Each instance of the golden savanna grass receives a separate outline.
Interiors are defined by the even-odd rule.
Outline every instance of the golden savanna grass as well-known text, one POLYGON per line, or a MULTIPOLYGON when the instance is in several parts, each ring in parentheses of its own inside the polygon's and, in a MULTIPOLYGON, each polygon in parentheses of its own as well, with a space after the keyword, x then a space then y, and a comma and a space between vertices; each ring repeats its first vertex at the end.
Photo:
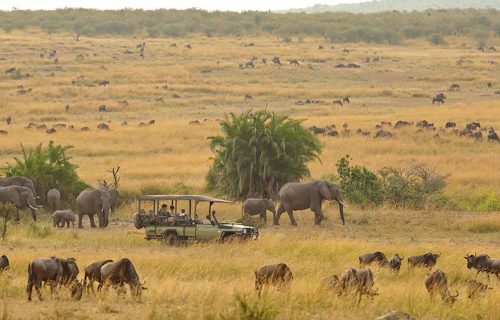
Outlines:
MULTIPOLYGON (((478 53, 470 39, 450 39, 447 47, 434 47, 418 42, 400 46, 359 44, 329 44, 319 39, 306 38, 286 44, 273 37, 225 38, 196 36, 180 39, 104 38, 83 38, 77 43, 69 34, 49 35, 35 31, 0 34, 0 71, 15 66, 33 77, 14 80, 8 75, 0 74, 0 119, 12 115, 13 123, 9 126, 2 123, 0 128, 10 133, 0 137, 0 164, 20 155, 20 142, 27 148, 51 141, 75 146, 70 153, 81 177, 92 185, 110 177, 106 170, 118 165, 122 168, 121 189, 137 191, 149 186, 205 193, 204 177, 211 161, 207 137, 218 134, 218 121, 225 113, 264 108, 304 119, 304 126, 348 123, 352 131, 361 128, 375 133, 374 126, 381 121, 416 121, 426 119, 440 127, 447 121, 456 121, 461 129, 469 121, 479 121, 484 126, 500 129, 499 96, 494 94, 500 83, 497 53, 478 53), (42 131, 23 129, 29 122, 44 123, 49 126, 59 123, 74 124, 77 130, 62 129, 52 136, 42 131), (449 96, 444 105, 431 105, 431 96, 442 90, 449 96), (104 79, 111 81, 108 87, 79 87, 71 83, 95 83, 104 79), (259 58, 256 68, 240 70, 238 64, 247 62, 253 55, 259 58), (332 99, 351 96, 352 103, 346 107, 332 106, 332 99), (348 62, 361 63, 361 69, 335 69, 334 64, 348 62), (320 104, 297 106, 294 101, 308 98, 323 100, 320 104), (145 60, 140 59, 134 45, 146 40, 145 60), (58 51, 59 63, 55 64, 46 57, 52 48, 58 51), (18 96, 17 85, 34 88, 32 93, 18 96), (269 61, 275 55, 281 56, 282 68, 273 67, 269 61), (460 83, 461 92, 445 92, 450 83, 460 83), (110 132, 98 131, 96 125, 108 121, 110 132), (139 127, 138 122, 156 119, 154 126, 139 127), (105 115, 97 112, 99 104, 105 104, 109 110, 105 115), (365 57, 381 57, 380 62, 364 63, 365 57), (299 59, 300 67, 288 66, 288 59, 299 59), (345 46, 353 50, 348 55, 341 52, 345 46), (494 89, 486 89, 487 81, 494 82, 494 89), (83 126, 91 127, 91 132, 78 131, 83 126), (200 120, 200 126, 187 124, 193 120, 200 120), (262 57, 269 59, 267 66, 259 62, 262 57), (460 59, 472 61, 461 65, 455 63, 460 59), (63 112, 65 104, 70 104, 70 113, 63 112), (251 40, 256 47, 242 47, 251 40), (126 49, 137 53, 131 55, 123 54, 126 49), (86 56, 82 61, 75 57, 79 54, 86 56), (320 58, 326 63, 310 62, 320 58), (117 102, 128 100, 127 106, 117 102), (175 41, 178 48, 169 47, 175 41)), ((168 248, 160 243, 143 241, 143 231, 134 229, 129 220, 136 206, 121 207, 106 230, 53 230, 45 213, 36 227, 25 218, 20 226, 9 226, 8 240, 0 243, 0 254, 8 254, 13 270, 0 277, 0 303, 6 318, 78 318, 123 318, 176 319, 235 318, 239 311, 236 307, 235 295, 243 296, 250 304, 274 312, 279 319, 370 319, 392 310, 403 310, 420 319, 498 319, 500 282, 492 277, 490 283, 494 288, 482 299, 471 301, 465 297, 465 282, 475 274, 466 268, 463 256, 468 252, 484 252, 500 258, 500 220, 498 213, 418 212, 389 209, 371 210, 348 209, 346 226, 340 226, 336 206, 324 205, 328 219, 322 227, 313 226, 311 212, 296 213, 300 227, 290 228, 286 215, 282 219, 282 227, 263 227, 259 241, 240 244, 197 244, 181 248, 168 248), (58 300, 44 291, 47 301, 27 303, 25 293, 27 263, 34 258, 53 255, 76 258, 81 270, 88 263, 99 259, 129 257, 148 286, 140 301, 118 297, 113 293, 96 298, 85 295, 81 302, 72 302, 61 294, 58 300), (364 300, 359 304, 338 297, 321 287, 323 278, 357 265, 358 254, 376 250, 408 256, 432 250, 443 253, 437 265, 448 274, 451 290, 458 289, 461 297, 453 307, 430 301, 423 285, 426 271, 406 272, 406 262, 399 276, 374 267, 375 281, 380 293, 373 301, 364 300), (259 303, 253 289, 253 272, 258 266, 285 261, 292 269, 295 279, 289 296, 269 289, 259 303)), ((321 160, 310 165, 313 178, 335 173, 335 163, 343 155, 350 154, 355 162, 371 169, 422 162, 449 176, 446 193, 459 202, 487 194, 499 195, 500 175, 498 171, 500 144, 473 141, 446 133, 435 139, 433 133, 418 133, 413 128, 397 131, 394 139, 376 139, 354 135, 335 138, 320 138, 324 145, 321 160)), ((235 219, 239 218, 240 204, 216 208, 222 218, 235 219)))

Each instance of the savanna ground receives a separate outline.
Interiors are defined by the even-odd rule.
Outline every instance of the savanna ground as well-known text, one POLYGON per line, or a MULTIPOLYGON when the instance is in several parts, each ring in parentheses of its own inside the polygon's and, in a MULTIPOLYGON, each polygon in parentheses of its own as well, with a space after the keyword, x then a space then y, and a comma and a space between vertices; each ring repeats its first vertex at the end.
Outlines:
MULTIPOLYGON (((35 226, 26 215, 21 225, 9 227, 8 240, 0 243, 0 253, 9 255, 13 269, 0 278, 0 297, 5 318, 133 318, 170 319, 236 318, 244 313, 235 296, 281 319, 371 319, 390 310, 403 310, 420 319, 498 319, 500 281, 491 278, 493 289, 483 298, 473 302, 465 297, 465 282, 475 274, 467 269, 463 257, 467 252, 484 252, 500 258, 500 217, 497 212, 470 212, 486 197, 494 202, 500 197, 499 144, 473 141, 446 133, 436 140, 433 133, 417 133, 415 128, 398 131, 394 140, 355 136, 321 139, 324 144, 321 161, 309 165, 314 179, 334 173, 336 160, 349 153, 356 162, 376 171, 384 166, 400 166, 421 161, 449 175, 446 193, 460 211, 409 211, 386 208, 375 210, 347 209, 345 226, 340 225, 336 206, 324 205, 328 220, 320 227, 314 227, 311 212, 297 213, 299 228, 288 227, 288 216, 282 216, 282 227, 263 227, 259 241, 240 244, 197 244, 182 248, 168 248, 158 242, 145 242, 142 230, 136 230, 130 222, 136 204, 122 206, 106 230, 53 230, 45 213, 35 226), (25 292, 27 263, 34 258, 54 255, 77 258, 80 270, 95 259, 130 257, 148 288, 139 302, 111 294, 97 298, 86 295, 77 303, 63 297, 27 303, 25 292), (431 251, 443 253, 437 265, 448 274, 451 289, 460 291, 459 301, 451 307, 429 299, 423 285, 426 270, 408 273, 405 262, 400 276, 373 267, 379 297, 356 304, 349 299, 340 299, 322 287, 323 278, 357 265, 359 254, 376 250, 408 256, 431 251), (289 296, 270 289, 259 302, 253 288, 253 272, 258 266, 286 261, 295 277, 289 296)), ((353 132, 359 127, 373 132, 380 121, 427 120, 439 127, 452 120, 462 128, 471 120, 500 130, 499 96, 493 94, 499 87, 498 53, 480 53, 468 38, 447 39, 450 45, 438 48, 419 41, 401 46, 361 44, 330 44, 318 39, 307 38, 286 43, 274 37, 242 38, 208 38, 200 36, 178 39, 108 38, 81 38, 78 43, 69 35, 49 35, 36 31, 0 33, 0 71, 15 66, 33 77, 15 80, 9 75, 0 74, 0 118, 13 117, 12 125, 0 125, 9 135, 0 137, 0 164, 20 155, 20 142, 27 148, 51 141, 76 147, 70 151, 81 178, 92 185, 110 177, 106 170, 121 165, 121 189, 136 192, 161 189, 165 192, 206 193, 204 178, 211 160, 207 137, 218 133, 217 119, 224 118, 224 113, 263 108, 305 119, 304 126, 348 123, 353 132), (62 129, 50 136, 43 131, 23 129, 30 122, 75 124, 76 130, 62 129), (444 105, 431 105, 431 97, 441 90, 449 97, 444 105), (332 99, 350 95, 352 103, 344 107, 332 106, 332 99), (238 64, 247 62, 253 55, 259 58, 255 69, 238 69, 238 64), (335 63, 360 62, 361 69, 334 69, 335 63), (319 104, 297 106, 294 101, 310 98, 325 101, 319 104), (140 59, 136 44, 146 41, 145 58, 140 59), (445 92, 450 83, 460 83, 461 92, 445 92), (57 49, 59 64, 46 57, 51 49, 57 49), (270 65, 273 55, 281 56, 282 68, 270 65), (32 93, 17 95, 17 85, 33 89, 32 93), (100 122, 109 122, 110 132, 95 129, 100 122), (137 127, 140 121, 156 120, 153 126, 137 127), (288 66, 288 59, 299 59, 300 67, 288 66), (380 57, 380 62, 364 63, 365 57, 380 57), (110 112, 98 114, 98 105, 105 104, 110 112), (110 80, 110 86, 98 87, 97 80, 110 80), (96 87, 74 86, 72 80, 80 84, 96 83, 96 87), (353 49, 350 54, 341 53, 344 46, 353 49), (471 60, 460 66, 455 63, 459 59, 471 60), (267 66, 259 62, 264 56, 269 60, 267 66), (79 131, 84 125, 91 128, 90 132, 79 131), (192 120, 199 120, 201 125, 188 125, 192 120), (493 89, 486 88, 487 81, 493 81, 493 89), (70 104, 70 112, 64 113, 65 104, 70 104), (254 47, 242 46, 253 41, 254 47), (311 59, 326 60, 318 64, 311 59), (117 102, 127 100, 128 106, 117 102)), ((240 204, 217 207, 220 218, 238 219, 240 204)))

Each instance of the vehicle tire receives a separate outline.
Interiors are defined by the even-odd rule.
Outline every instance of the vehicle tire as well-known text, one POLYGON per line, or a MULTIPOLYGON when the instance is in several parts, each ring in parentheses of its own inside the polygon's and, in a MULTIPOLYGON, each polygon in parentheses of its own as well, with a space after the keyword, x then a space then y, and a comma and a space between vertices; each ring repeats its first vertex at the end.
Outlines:
POLYGON ((134 226, 138 229, 144 228, 145 226, 145 222, 144 224, 143 218, 139 213, 135 213, 133 217, 134 226))
POLYGON ((169 233, 164 236, 164 241, 166 245, 171 246, 179 246, 180 244, 180 240, 178 235, 174 233, 169 233))

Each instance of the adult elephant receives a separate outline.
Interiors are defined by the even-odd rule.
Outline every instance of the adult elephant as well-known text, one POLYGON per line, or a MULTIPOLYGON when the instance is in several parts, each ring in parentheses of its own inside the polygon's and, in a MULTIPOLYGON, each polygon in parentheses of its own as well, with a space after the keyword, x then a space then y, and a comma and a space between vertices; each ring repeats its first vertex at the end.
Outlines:
POLYGON ((78 226, 79 228, 83 228, 82 221, 83 215, 88 215, 90 220, 91 227, 96 228, 93 215, 97 213, 98 217, 99 228, 107 227, 108 223, 108 217, 110 209, 110 198, 109 194, 106 190, 98 188, 88 188, 83 190, 77 198, 77 207, 79 219, 78 226))
POLYGON ((102 189, 107 191, 110 197, 110 209, 113 214, 116 210, 119 204, 120 196, 119 190, 115 188, 102 188, 102 189))
POLYGON ((16 208, 16 214, 14 218, 16 222, 20 222, 19 210, 24 209, 30 208, 31 210, 33 220, 36 221, 36 212, 38 209, 35 203, 35 198, 31 189, 24 187, 17 186, 11 185, 13 186, 0 187, 0 203, 9 203, 13 204, 16 208))
POLYGON ((53 188, 54 189, 50 189, 47 193, 47 204, 49 208, 53 211, 55 211, 59 209, 61 200, 61 195, 59 191, 57 189, 53 188))
POLYGON ((14 176, 10 177, 0 178, 0 187, 15 186, 25 187, 30 189, 32 192, 35 198, 37 198, 35 188, 33 183, 32 180, 26 177, 22 176, 14 176))
POLYGON ((265 221, 267 221, 267 210, 271 211, 274 219, 275 214, 276 216, 275 205, 272 200, 264 198, 260 199, 254 198, 250 198, 244 201, 242 206, 242 210, 244 214, 253 215, 258 215, 265 221))
POLYGON ((310 208, 315 214, 315 222, 318 226, 324 218, 324 215, 321 209, 321 207, 323 200, 336 200, 339 205, 340 217, 344 225, 345 223, 343 209, 344 205, 340 191, 337 185, 324 180, 317 180, 309 183, 287 183, 281 188, 278 194, 280 205, 276 215, 274 218, 274 225, 279 225, 279 220, 282 213, 286 211, 288 214, 292 225, 296 226, 297 224, 293 214, 293 210, 304 210, 310 208))

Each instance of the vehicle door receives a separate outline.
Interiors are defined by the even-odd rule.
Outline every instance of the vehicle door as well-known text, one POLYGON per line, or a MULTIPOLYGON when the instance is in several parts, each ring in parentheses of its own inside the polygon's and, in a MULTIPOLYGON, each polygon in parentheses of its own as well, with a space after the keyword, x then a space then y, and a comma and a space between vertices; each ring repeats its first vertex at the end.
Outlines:
POLYGON ((210 240, 217 239, 220 237, 219 231, 217 227, 210 224, 197 224, 196 227, 196 238, 197 240, 206 241, 210 240))

